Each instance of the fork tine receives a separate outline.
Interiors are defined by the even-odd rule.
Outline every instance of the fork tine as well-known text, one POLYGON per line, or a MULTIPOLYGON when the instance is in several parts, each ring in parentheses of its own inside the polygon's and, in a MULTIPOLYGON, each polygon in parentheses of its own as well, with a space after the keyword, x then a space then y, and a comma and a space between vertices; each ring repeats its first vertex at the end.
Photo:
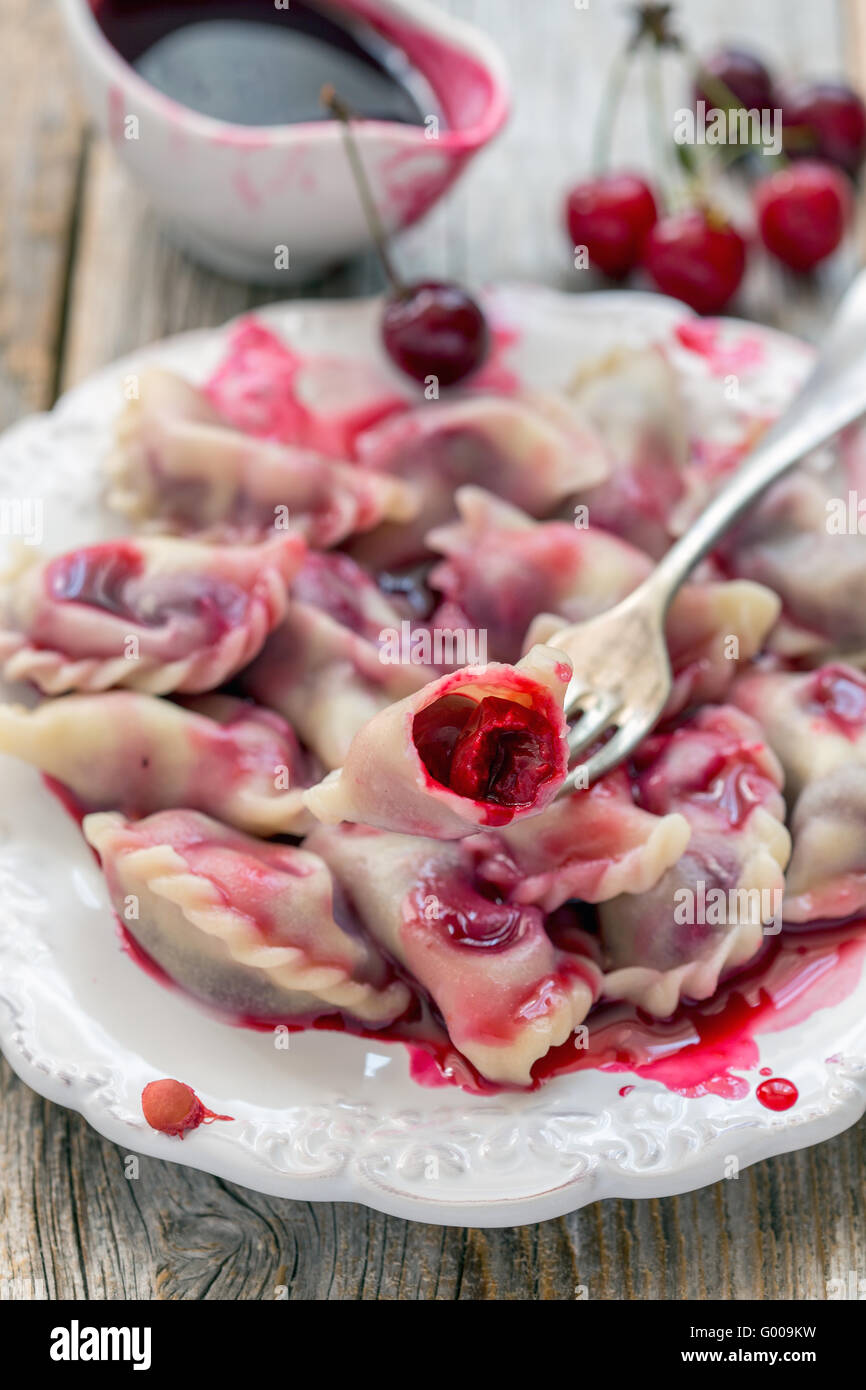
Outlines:
POLYGON ((570 758, 577 756, 597 738, 610 723, 613 717, 621 707, 622 702, 620 697, 610 692, 601 692, 569 730, 567 736, 570 758))
POLYGON ((590 687, 583 680, 573 676, 567 689, 563 707, 565 718, 570 721, 576 717, 580 708, 580 701, 592 692, 590 687))

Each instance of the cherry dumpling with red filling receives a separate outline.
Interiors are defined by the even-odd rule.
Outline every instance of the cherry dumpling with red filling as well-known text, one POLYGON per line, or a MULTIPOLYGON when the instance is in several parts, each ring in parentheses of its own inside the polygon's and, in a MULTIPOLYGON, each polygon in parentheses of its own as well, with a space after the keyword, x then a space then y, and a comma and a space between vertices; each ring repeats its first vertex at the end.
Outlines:
POLYGON ((738 680, 732 692, 732 700, 759 722, 785 771, 786 793, 792 803, 803 787, 848 765, 866 766, 866 674, 844 663, 830 663, 815 670, 801 673, 753 670, 738 680))
POLYGON ((643 894, 679 859, 689 840, 690 830, 686 819, 674 809, 657 815, 637 803, 627 770, 619 766, 588 788, 579 787, 558 798, 537 817, 475 836, 466 844, 476 853, 486 879, 496 883, 511 901, 536 904, 550 913, 571 898, 597 904, 622 893, 643 894))
POLYGON ((303 805, 302 791, 316 780, 317 763, 304 752, 291 726, 277 714, 245 700, 217 694, 193 698, 179 704, 135 691, 116 690, 94 694, 75 694, 47 701, 33 710, 17 705, 0 705, 0 750, 28 762, 62 785, 78 812, 113 810, 135 818, 161 810, 182 807, 203 811, 253 835, 301 834, 313 819, 303 805))
POLYGON ((27 564, 10 579, 0 597, 0 661, 6 680, 30 680, 48 695, 123 686, 156 694, 209 691, 222 683, 252 660, 287 610, 289 586, 302 561, 305 547, 301 538, 287 534, 256 546, 214 546, 172 538, 122 539, 84 547, 44 561, 27 564))
POLYGON ((582 367, 570 385, 568 397, 584 419, 597 430, 613 463, 609 475, 596 486, 582 487, 578 499, 588 507, 592 523, 613 531, 657 558, 663 554, 673 537, 675 514, 688 489, 689 420, 677 375, 660 348, 620 348, 582 367))
POLYGON ((584 1018, 598 994, 601 976, 589 958, 558 950, 545 931, 543 913, 537 908, 498 901, 483 892, 474 872, 473 858, 460 843, 379 831, 366 826, 346 825, 337 827, 317 827, 304 844, 327 862, 351 898, 368 932, 395 960, 399 961, 435 1003, 454 1045, 486 1078, 510 1086, 526 1086, 532 1083, 532 1066, 552 1048, 565 1042, 584 1018))
POLYGON ((860 664, 866 647, 866 549, 860 512, 850 506, 866 495, 866 427, 857 424, 775 483, 720 545, 727 572, 766 584, 779 595, 784 613, 767 646, 781 658, 812 665, 836 657, 860 664))
POLYGON ((401 413, 362 435, 357 442, 361 471, 381 472, 410 482, 418 501, 416 514, 408 526, 387 522, 351 542, 351 551, 358 559, 381 568, 412 562, 424 554, 424 534, 453 516, 456 489, 468 484, 483 486, 534 515, 545 516, 579 488, 591 486, 607 475, 610 461, 595 432, 556 398, 479 395, 401 413))
POLYGON ((756 723, 735 707, 706 707, 673 732, 651 736, 639 747, 634 761, 638 803, 655 815, 679 813, 692 830, 683 854, 647 894, 624 894, 601 905, 599 913, 605 967, 604 994, 613 999, 628 999, 657 1016, 669 1016, 683 996, 704 1000, 714 993, 721 974, 751 959, 763 943, 765 929, 777 933, 781 928, 783 873, 790 851, 790 837, 784 824, 783 771, 756 723))
POLYGON ((108 500, 114 510, 136 521, 163 530, 201 534, 224 539, 255 539, 266 535, 283 519, 317 548, 335 545, 349 536, 387 520, 406 523, 419 507, 413 488, 398 478, 325 457, 315 450, 253 437, 233 429, 218 415, 206 394, 170 372, 152 369, 142 375, 139 398, 129 402, 117 428, 117 446, 108 463, 110 481, 108 500))
POLYGON ((323 860, 306 850, 251 838, 194 811, 172 809, 133 823, 115 813, 97 813, 84 818, 83 831, 100 858, 112 904, 124 928, 163 971, 192 995, 235 1017, 309 1021, 338 1013, 372 1028, 386 1025, 405 1011, 411 995, 373 944, 360 933, 323 860))
POLYGON ((445 839, 463 837, 480 826, 501 826, 543 810, 555 796, 567 773, 567 752, 563 700, 572 673, 568 658, 550 648, 537 646, 515 666, 494 663, 459 669, 383 710, 360 729, 348 749, 343 766, 305 794, 305 803, 318 819, 328 824, 350 821, 445 839))
MULTIPOLYGON (((365 625, 361 631, 353 630, 324 607, 292 599, 282 622, 268 638, 259 656, 240 675, 242 689, 262 704, 278 712, 296 728, 300 736, 327 769, 338 769, 348 754, 353 739, 373 717, 429 682, 431 671, 415 664, 382 661, 378 646, 365 625)), ((388 626, 399 625, 399 616, 391 611, 388 626)))
MULTIPOLYGON (((456 501, 461 520, 433 530, 426 539, 429 546, 447 557, 432 569, 428 582, 444 596, 430 623, 434 627, 485 631, 490 657, 511 662, 533 643, 551 641, 566 623, 578 623, 607 610, 631 593, 653 571, 652 559, 636 547, 593 524, 582 528, 560 520, 540 522, 479 488, 460 489, 456 501)), ((780 601, 768 588, 746 580, 685 584, 673 600, 666 622, 666 634, 675 682, 667 708, 668 715, 688 706, 723 698, 739 667, 757 653, 779 615, 780 601)), ((556 643, 568 652, 565 640, 556 643)))
POLYGON ((866 675, 844 664, 831 664, 809 673, 753 672, 737 683, 733 697, 760 720, 785 769, 792 809, 793 850, 786 878, 785 919, 796 923, 843 920, 861 914, 866 907, 866 675))
POLYGON ((485 631, 490 660, 517 661, 523 652, 526 635, 538 613, 559 614, 564 621, 575 622, 598 614, 625 597, 649 574, 652 565, 648 555, 595 525, 580 528, 565 519, 539 522, 522 509, 475 485, 460 488, 454 497, 459 519, 433 529, 426 537, 427 546, 442 557, 429 574, 429 585, 442 596, 431 622, 434 626, 485 631))

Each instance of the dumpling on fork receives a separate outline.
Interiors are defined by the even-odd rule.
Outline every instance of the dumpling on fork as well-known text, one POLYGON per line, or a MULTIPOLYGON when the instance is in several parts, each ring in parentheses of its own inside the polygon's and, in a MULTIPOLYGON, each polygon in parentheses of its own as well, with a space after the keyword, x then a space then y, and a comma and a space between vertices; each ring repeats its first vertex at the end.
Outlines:
POLYGON ((277 1021, 310 1021, 329 1014, 342 1014, 371 1028, 386 1025, 405 1011, 411 995, 373 943, 361 935, 323 860, 303 849, 252 839, 193 810, 164 811, 133 823, 114 813, 97 813, 84 818, 84 833, 100 858, 112 904, 125 929, 169 977, 195 997, 234 1016, 277 1021))
POLYGON ((0 596, 0 662, 6 680, 30 680, 47 694, 102 690, 118 685, 156 694, 209 691, 239 671, 256 655, 287 609, 289 586, 302 561, 305 547, 301 537, 286 535, 255 546, 214 546, 176 538, 121 539, 88 546, 42 561, 31 561, 12 575, 0 596))
POLYGON ((418 505, 413 489, 399 478, 322 456, 313 450, 253 437, 231 428, 219 415, 204 392, 174 374, 154 368, 142 375, 139 398, 129 402, 118 424, 116 447, 109 461, 109 505, 127 517, 167 530, 243 539, 262 537, 283 519, 315 546, 325 548, 386 520, 406 522, 414 515, 418 505))
POLYGON ((179 704, 135 691, 117 690, 102 693, 68 695, 33 708, 0 704, 0 751, 27 761, 63 786, 82 813, 113 809, 133 818, 180 806, 199 810, 253 835, 301 834, 313 820, 303 805, 302 791, 316 780, 317 764, 303 751, 291 726, 274 713, 246 701, 223 695, 202 696, 179 704))
POLYGON ((557 949, 545 931, 543 915, 538 908, 495 901, 480 891, 470 856, 460 844, 380 831, 364 826, 318 827, 304 844, 327 862, 352 900, 369 934, 415 978, 440 1011, 452 1042, 487 1079, 514 1086, 531 1085, 533 1065, 553 1047, 563 1044, 584 1018, 598 994, 600 973, 589 959, 557 949))
POLYGON ((572 670, 562 654, 539 645, 515 666, 494 663, 465 667, 441 678, 379 713, 359 730, 347 751, 342 768, 305 793, 305 803, 318 819, 328 824, 349 821, 443 839, 461 838, 480 827, 501 826, 537 813, 550 803, 566 776, 568 759, 562 703, 572 670))

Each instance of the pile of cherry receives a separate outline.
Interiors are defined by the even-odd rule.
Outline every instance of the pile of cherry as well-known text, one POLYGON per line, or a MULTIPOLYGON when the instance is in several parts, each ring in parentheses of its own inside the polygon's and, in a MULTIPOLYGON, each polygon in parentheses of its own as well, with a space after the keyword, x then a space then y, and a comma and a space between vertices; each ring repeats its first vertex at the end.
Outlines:
POLYGON ((866 156, 866 108, 856 92, 841 82, 810 83, 789 91, 778 88, 766 66, 755 56, 739 49, 723 49, 709 56, 699 65, 694 94, 696 114, 721 108, 720 91, 729 110, 782 112, 782 155, 752 158, 749 169, 769 165, 772 172, 758 174, 752 191, 757 236, 749 236, 724 213, 699 198, 687 209, 660 216, 660 199, 647 180, 629 172, 604 172, 574 186, 566 197, 565 215, 568 232, 575 247, 585 247, 590 264, 612 279, 620 280, 640 267, 660 291, 679 298, 701 313, 718 313, 737 291, 757 238, 769 254, 794 272, 808 273, 837 249, 853 214, 853 183, 866 156))
MULTIPOLYGON (((810 83, 791 90, 778 87, 768 69, 754 54, 726 47, 695 65, 694 103, 696 120, 713 113, 736 114, 737 130, 751 128, 741 115, 781 117, 782 140, 779 154, 750 154, 750 147, 735 147, 733 169, 761 170, 751 186, 756 234, 745 230, 709 196, 694 157, 681 147, 681 162, 689 171, 690 196, 686 207, 668 212, 659 191, 633 172, 602 172, 574 186, 566 197, 565 220, 574 249, 584 248, 590 265, 617 282, 640 268, 659 290, 708 315, 721 312, 737 291, 757 242, 791 271, 807 275, 837 249, 854 214, 854 184, 866 156, 866 107, 854 90, 840 82, 810 83)), ((378 249, 387 283, 381 326, 382 343, 393 364, 418 383, 447 389, 472 378, 489 354, 490 330, 482 309, 466 288, 449 281, 402 282, 391 260, 390 247, 354 138, 354 115, 331 86, 322 90, 322 103, 344 126, 347 154, 374 244, 378 249)), ((637 48, 687 52, 674 26, 674 5, 660 0, 643 0, 632 7, 636 24, 630 40, 618 56, 620 82, 611 82, 596 125, 606 150, 624 90, 623 74, 637 48)))

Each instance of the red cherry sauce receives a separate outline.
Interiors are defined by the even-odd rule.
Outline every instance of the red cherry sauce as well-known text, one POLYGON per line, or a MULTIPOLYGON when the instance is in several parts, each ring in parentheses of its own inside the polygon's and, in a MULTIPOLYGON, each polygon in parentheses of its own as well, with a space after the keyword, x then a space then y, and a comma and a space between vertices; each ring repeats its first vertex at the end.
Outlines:
MULTIPOLYGON (((738 828, 743 825, 753 809, 765 799, 757 782, 754 766, 732 763, 722 758, 703 795, 715 803, 724 819, 731 827, 738 828)), ((761 776, 758 781, 766 787, 767 779, 761 776)))
POLYGON ((756 1095, 760 1103, 770 1110, 781 1112, 791 1108, 796 1102, 799 1097, 798 1089, 792 1082, 784 1078, 775 1078, 762 1081, 756 1088, 756 1095))
POLYGON ((144 628, 161 628, 180 616, 192 620, 198 628, 196 639, 199 646, 216 641, 245 618, 249 603, 249 596, 234 583, 184 571, 147 576, 142 551, 132 542, 112 541, 72 551, 50 562, 45 571, 45 592, 54 602, 86 605, 144 628))
POLYGON ((736 729, 728 731, 721 714, 718 724, 693 727, 687 724, 671 733, 656 734, 645 740, 633 758, 634 777, 640 805, 656 814, 665 814, 684 798, 716 808, 727 825, 740 829, 756 806, 775 794, 776 789, 761 763, 766 747, 761 741, 746 740, 736 729), (677 745, 687 743, 691 755, 685 763, 676 758, 677 745))
POLYGON ((354 457, 356 437, 385 418, 408 407, 409 402, 373 376, 358 383, 363 389, 358 400, 346 408, 344 393, 339 399, 330 401, 326 412, 304 399, 304 380, 307 375, 321 386, 324 376, 331 375, 345 387, 347 375, 352 379, 359 373, 358 364, 303 357, 253 317, 241 320, 230 337, 226 354, 207 382, 206 391, 215 407, 228 421, 243 432, 298 447, 309 448, 336 459, 354 457))
POLYGON ((808 696, 811 707, 839 733, 853 741, 861 735, 866 725, 866 678, 859 672, 847 667, 836 665, 827 665, 817 672, 810 683, 808 696))
POLYGON ((682 1003, 669 1020, 655 1020, 634 1007, 609 1004, 595 1010, 589 1021, 589 1046, 570 1059, 564 1046, 544 1058, 533 1071, 539 1080, 574 1070, 628 1071, 687 1096, 714 1095, 742 1098, 752 1089, 748 1079, 736 1073, 756 1069, 759 1059, 758 1036, 788 1029, 804 1022, 817 1010, 838 1005, 858 987, 866 957, 866 920, 857 920, 842 927, 786 932, 769 939, 761 955, 721 985, 715 996, 703 1003, 682 1003))
POLYGON ((423 112, 434 110, 429 87, 403 51, 350 10, 347 14, 301 0, 276 6, 271 0, 91 0, 96 18, 107 39, 146 81, 171 100, 218 120, 249 126, 275 126, 328 119, 318 96, 323 83, 332 82, 363 118, 423 125, 423 112))
POLYGON ((723 324, 713 319, 689 318, 676 325, 674 334, 682 346, 704 358, 713 374, 721 376, 744 373, 763 364, 766 352, 765 344, 758 335, 746 332, 733 337, 723 324))
MULTIPOLYGON (((413 737, 419 756, 433 779, 462 797, 511 811, 534 804, 540 787, 559 772, 556 741, 547 720, 537 710, 498 696, 487 696, 478 701, 457 693, 444 696, 419 712, 413 722, 413 737)), ((507 823, 511 815, 488 820, 488 824, 507 823)))
POLYGON ((504 902, 494 887, 478 879, 474 883, 464 876, 455 873, 447 877, 436 874, 424 875, 408 896, 404 910, 407 922, 421 927, 423 931, 437 931, 457 945, 488 950, 503 949, 514 945, 527 927, 537 927, 541 921, 540 909, 504 902))

